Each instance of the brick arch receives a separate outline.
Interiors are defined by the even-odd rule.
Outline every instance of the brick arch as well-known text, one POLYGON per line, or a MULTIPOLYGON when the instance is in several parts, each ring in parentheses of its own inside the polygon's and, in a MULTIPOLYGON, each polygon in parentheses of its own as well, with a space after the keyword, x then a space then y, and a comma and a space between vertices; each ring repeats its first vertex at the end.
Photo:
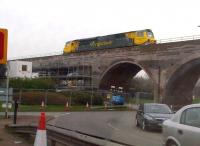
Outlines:
POLYGON ((192 59, 187 62, 184 63, 178 67, 168 79, 166 83, 165 90, 165 95, 164 102, 168 104, 182 105, 186 105, 192 103, 192 93, 195 85, 200 76, 200 58, 194 58, 196 59, 192 59))
POLYGON ((131 60, 118 60, 113 62, 102 72, 102 73, 100 77, 99 88, 102 89, 106 90, 110 89, 110 86, 113 85, 117 86, 118 87, 122 87, 126 90, 130 89, 129 88, 130 82, 133 77, 141 70, 144 70, 151 79, 153 80, 154 79, 150 77, 152 76, 151 72, 146 69, 144 69, 144 67, 136 62, 131 60))
POLYGON ((186 57, 183 58, 177 62, 170 68, 168 68, 166 73, 167 77, 165 83, 165 85, 167 85, 170 79, 175 73, 176 71, 184 65, 194 60, 199 59, 199 57, 200 57, 198 53, 195 54, 191 55, 190 55, 186 57))

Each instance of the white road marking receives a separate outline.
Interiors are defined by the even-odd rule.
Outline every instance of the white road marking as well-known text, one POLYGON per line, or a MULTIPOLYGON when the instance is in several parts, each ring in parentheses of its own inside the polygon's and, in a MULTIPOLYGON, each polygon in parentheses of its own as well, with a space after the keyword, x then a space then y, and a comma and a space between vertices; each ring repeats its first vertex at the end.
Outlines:
POLYGON ((121 130, 115 127, 110 123, 107 123, 108 126, 117 131, 121 130))
POLYGON ((63 113, 65 114, 55 115, 54 118, 62 117, 60 116, 70 115, 72 113, 63 113))

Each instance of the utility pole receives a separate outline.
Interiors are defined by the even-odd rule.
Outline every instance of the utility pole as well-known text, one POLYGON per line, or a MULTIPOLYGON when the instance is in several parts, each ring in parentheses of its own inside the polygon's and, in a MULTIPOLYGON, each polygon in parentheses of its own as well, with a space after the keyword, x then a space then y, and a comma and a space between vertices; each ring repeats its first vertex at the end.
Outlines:
POLYGON ((91 66, 91 81, 92 89, 92 93, 91 98, 90 105, 92 108, 93 100, 93 93, 94 95, 93 91, 94 93, 93 88, 93 70, 92 63, 90 64, 91 66))
POLYGON ((9 94, 9 63, 7 63, 7 73, 6 86, 6 105, 5 114, 5 118, 8 118, 8 108, 9 94))
POLYGON ((160 96, 160 82, 161 76, 160 78, 161 74, 161 69, 159 65, 158 70, 158 101, 161 102, 162 102, 162 100, 160 96))

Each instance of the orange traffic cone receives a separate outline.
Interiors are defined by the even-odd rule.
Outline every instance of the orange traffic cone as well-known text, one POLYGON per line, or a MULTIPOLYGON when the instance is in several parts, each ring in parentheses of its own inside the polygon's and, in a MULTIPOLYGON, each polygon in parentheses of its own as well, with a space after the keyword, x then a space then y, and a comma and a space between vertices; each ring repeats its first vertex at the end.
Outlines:
POLYGON ((41 112, 40 119, 36 135, 34 143, 34 146, 47 146, 47 142, 46 129, 46 119, 45 112, 41 112))

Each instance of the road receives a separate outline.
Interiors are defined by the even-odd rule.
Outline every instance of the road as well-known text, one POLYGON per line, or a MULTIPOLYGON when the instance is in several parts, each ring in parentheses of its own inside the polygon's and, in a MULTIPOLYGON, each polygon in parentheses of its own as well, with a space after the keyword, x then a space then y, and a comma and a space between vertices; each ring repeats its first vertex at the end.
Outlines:
POLYGON ((65 113, 58 115, 56 115, 54 119, 47 122, 50 126, 51 125, 62 128, 76 131, 103 138, 124 143, 131 145, 138 146, 161 146, 162 140, 162 134, 158 132, 148 131, 143 131, 135 126, 135 115, 136 113, 132 111, 131 112, 123 111, 118 112, 114 111, 110 112, 109 111, 105 112, 73 112, 65 113))

